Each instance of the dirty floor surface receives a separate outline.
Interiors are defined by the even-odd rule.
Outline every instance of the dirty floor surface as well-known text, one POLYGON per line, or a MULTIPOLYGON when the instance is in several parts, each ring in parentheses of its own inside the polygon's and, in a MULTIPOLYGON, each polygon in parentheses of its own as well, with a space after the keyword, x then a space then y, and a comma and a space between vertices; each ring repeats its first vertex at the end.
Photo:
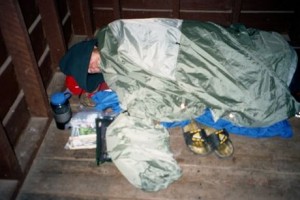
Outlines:
POLYGON ((230 137, 234 145, 235 151, 233 156, 228 159, 219 159, 213 154, 203 157, 196 155, 189 151, 185 145, 181 129, 177 128, 170 129, 170 147, 183 172, 182 177, 167 188, 156 192, 144 192, 129 183, 112 163, 107 163, 97 166, 95 159, 95 149, 85 150, 68 150, 64 148, 71 131, 57 129, 54 122, 52 122, 37 156, 18 196, 17 200, 72 200, 94 200, 98 199, 123 200, 135 200, 139 199, 148 200, 217 200, 221 199, 240 200, 254 199, 259 200, 277 200, 300 199, 300 119, 292 118, 290 121, 294 130, 294 137, 287 139, 279 138, 255 139, 231 134, 230 137))

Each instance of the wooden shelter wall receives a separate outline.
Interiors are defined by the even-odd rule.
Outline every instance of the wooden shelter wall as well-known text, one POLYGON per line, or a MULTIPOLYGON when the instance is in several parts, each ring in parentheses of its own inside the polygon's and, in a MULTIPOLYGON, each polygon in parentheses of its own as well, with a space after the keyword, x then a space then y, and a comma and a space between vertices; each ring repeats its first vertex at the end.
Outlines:
POLYGON ((211 21, 222 25, 227 26, 233 23, 240 23, 244 24, 248 27, 252 27, 267 30, 277 31, 281 33, 289 33, 291 27, 295 16, 295 0, 289 0, 284 1, 278 0, 168 0, 164 1, 156 0, 141 1, 137 0, 117 0, 113 1, 109 0, 91 0, 92 7, 93 25, 96 29, 104 26, 108 23, 119 18, 136 18, 159 17, 164 17, 186 19, 206 21, 211 21))
POLYGON ((57 9, 58 13, 59 21, 61 22, 60 26, 61 24, 64 40, 66 48, 67 47, 72 37, 73 32, 72 25, 72 20, 71 22, 69 7, 66 0, 56 0, 57 9))
MULTIPOLYGON (((240 23, 249 28, 255 28, 268 31, 275 31, 288 36, 290 44, 293 46, 299 55, 300 43, 300 11, 295 0, 288 0, 284 1, 280 0, 168 0, 164 1, 156 0, 141 1, 137 0, 91 0, 92 16, 94 31, 103 27, 114 20, 122 18, 138 18, 161 17, 185 19, 191 20, 210 21, 224 26, 228 26, 235 23, 240 23)), ((291 89, 296 99, 300 99, 300 86, 299 81, 294 80, 291 89)), ((294 79, 300 76, 299 73, 300 70, 298 66, 294 79)), ((77 30, 74 28, 74 34, 77 34, 77 30)))
POLYGON ((15 179, 22 181, 28 170, 52 118, 51 111, 48 98, 47 89, 55 73, 59 71, 58 64, 60 58, 64 54, 73 34, 72 24, 68 7, 67 0, 9 0, 0 2, 0 68, 0 117, 1 121, 0 128, 0 151, 1 155, 7 155, 0 158, 0 179, 15 179), (37 121, 41 122, 36 136, 25 135, 26 128, 30 128, 32 121, 37 121))
POLYGON ((19 86, 14 68, 14 64, 12 62, 11 56, 7 52, 6 46, 4 44, 2 35, 1 35, 0 50, 1 54, 0 55, 0 83, 1 87, 0 94, 0 115, 1 123, 6 131, 7 137, 12 145, 16 145, 17 140, 27 123, 29 119, 29 112, 26 105, 24 107, 24 96, 21 95, 21 90, 19 86), (21 111, 21 115, 17 114, 17 116, 15 111, 21 111), (22 100, 23 104, 19 104, 22 100))

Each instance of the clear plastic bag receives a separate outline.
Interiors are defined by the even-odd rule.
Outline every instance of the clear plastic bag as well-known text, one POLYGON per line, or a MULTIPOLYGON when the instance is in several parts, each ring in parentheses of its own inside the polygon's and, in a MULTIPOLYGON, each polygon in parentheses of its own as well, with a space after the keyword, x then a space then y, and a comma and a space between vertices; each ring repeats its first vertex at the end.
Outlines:
POLYGON ((96 118, 102 118, 105 116, 115 116, 115 113, 111 112, 106 112, 94 110, 84 110, 75 114, 70 121, 69 125, 71 129, 71 134, 65 146, 65 149, 91 149, 96 148, 96 135, 97 137, 96 128, 96 118))

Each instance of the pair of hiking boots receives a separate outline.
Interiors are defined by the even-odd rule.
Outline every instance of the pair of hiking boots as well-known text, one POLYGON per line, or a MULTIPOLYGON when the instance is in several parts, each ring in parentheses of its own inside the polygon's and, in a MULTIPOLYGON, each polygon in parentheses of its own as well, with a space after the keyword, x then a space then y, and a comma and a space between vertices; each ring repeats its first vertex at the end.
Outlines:
POLYGON ((189 149, 196 154, 205 156, 213 152, 220 158, 228 158, 232 156, 234 151, 233 145, 231 140, 229 139, 229 135, 227 131, 224 129, 215 131, 208 134, 208 131, 201 125, 194 120, 192 120, 191 123, 183 127, 183 133, 185 141, 189 149))

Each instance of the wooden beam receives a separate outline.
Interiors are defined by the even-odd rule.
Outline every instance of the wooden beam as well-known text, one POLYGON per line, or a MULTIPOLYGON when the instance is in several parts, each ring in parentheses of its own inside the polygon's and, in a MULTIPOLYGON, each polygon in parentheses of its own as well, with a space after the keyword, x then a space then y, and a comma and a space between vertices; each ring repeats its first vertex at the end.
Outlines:
POLYGON ((9 54, 11 55, 19 85, 19 87, 23 89, 29 112, 32 116, 43 117, 49 117, 51 112, 46 93, 39 71, 37 63, 31 44, 30 40, 21 12, 19 5, 17 0, 8 0, 0 2, 0 26, 4 40, 6 46, 9 54))
POLYGON ((180 0, 172 0, 172 14, 173 18, 180 18, 180 0))
POLYGON ((116 20, 121 18, 122 17, 121 14, 121 9, 120 0, 113 0, 113 7, 114 19, 116 20))
POLYGON ((93 35, 93 26, 91 14, 91 7, 90 0, 69 0, 68 3, 70 11, 73 28, 74 34, 77 35, 86 35, 90 37, 94 36, 93 35))
POLYGON ((239 22, 241 10, 242 4, 242 0, 233 0, 232 3, 232 17, 231 21, 232 19, 231 23, 235 23, 239 22))
POLYGON ((0 122, 0 155, 1 153, 0 162, 0 179, 18 179, 22 178, 22 171, 12 145, 10 143, 5 132, 4 128, 0 122))
POLYGON ((88 36, 93 36, 94 34, 94 29, 92 19, 93 19, 92 16, 91 11, 92 13, 92 9, 91 5, 90 0, 81 0, 82 14, 83 12, 84 21, 86 32, 88 36))
POLYGON ((52 60, 52 66, 55 67, 53 70, 56 70, 59 64, 61 57, 65 54, 66 50, 66 43, 64 37, 64 35, 62 29, 62 22, 59 17, 55 1, 51 0, 38 0, 38 5, 40 13, 42 20, 42 22, 46 37, 48 41, 49 46, 52 60))

